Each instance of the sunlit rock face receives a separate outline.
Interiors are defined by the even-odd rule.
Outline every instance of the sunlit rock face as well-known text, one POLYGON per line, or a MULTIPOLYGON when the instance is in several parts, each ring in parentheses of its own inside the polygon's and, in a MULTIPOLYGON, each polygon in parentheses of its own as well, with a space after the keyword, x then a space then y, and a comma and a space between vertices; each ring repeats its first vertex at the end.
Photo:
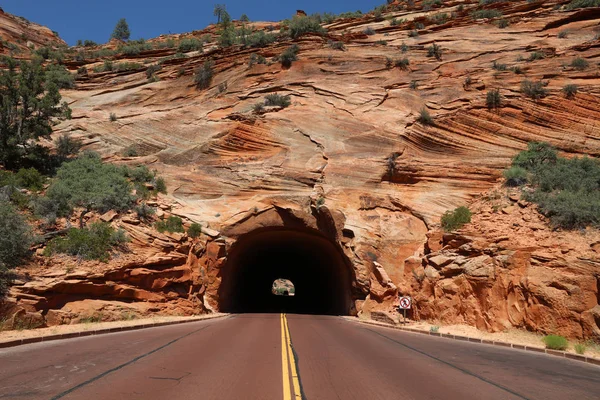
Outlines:
MULTIPOLYGON (((85 65, 90 73, 78 75, 76 88, 62 93, 73 109, 74 119, 57 126, 56 134, 68 132, 111 162, 148 165, 168 179, 170 212, 201 224, 212 233, 193 243, 184 238, 176 244, 143 231, 136 249, 137 254, 167 257, 157 276, 155 266, 131 265, 145 269, 119 278, 130 287, 149 287, 154 295, 126 291, 128 301, 151 302, 159 312, 171 312, 174 304, 185 313, 217 311, 236 291, 220 287, 227 276, 236 242, 252 232, 273 229, 309 231, 328 243, 340 257, 333 259, 343 285, 333 291, 344 314, 388 314, 393 322, 398 293, 416 297, 412 318, 471 324, 487 330, 500 330, 512 326, 579 337, 598 336, 598 236, 552 231, 532 207, 515 204, 505 214, 490 200, 480 200, 500 187, 502 171, 529 141, 548 141, 566 155, 600 155, 600 106, 597 27, 600 17, 588 10, 568 12, 553 10, 554 3, 518 1, 494 5, 511 24, 503 30, 485 20, 472 20, 470 4, 460 11, 454 5, 426 12, 401 10, 384 15, 407 20, 398 26, 369 17, 332 23, 326 36, 310 35, 256 49, 217 49, 215 42, 204 45, 204 53, 192 52, 184 58, 173 58, 176 48, 145 51, 135 57, 117 56, 115 62, 147 62, 142 68, 121 72, 91 72, 102 61, 66 62, 72 72, 85 65), (477 215, 463 234, 445 237, 437 228, 442 212, 469 203, 477 215), (214 60, 214 78, 208 90, 196 90, 192 73, 208 59, 214 60), (291 96, 288 108, 268 107, 258 115, 251 110, 271 92, 291 96), (535 101, 519 92, 522 80, 544 81, 549 96, 535 101), (300 47, 298 58, 288 69, 272 59, 294 43, 300 47), (485 105, 489 89, 500 89, 502 105, 494 110, 485 105), (148 82, 145 66, 162 60, 157 82, 148 82), (568 100, 560 90, 567 84, 578 84, 579 93, 568 100), (427 16, 455 12, 445 24, 436 25, 427 16), (251 53, 262 54, 270 63, 248 66, 251 53), (441 61, 427 55, 433 42, 442 46, 441 61), (423 107, 434 117, 430 126, 417 121, 423 107), (590 61, 583 71, 569 65, 576 56, 590 61), (409 58, 407 69, 395 68, 394 59, 409 58), (345 51, 330 48, 329 40, 344 42, 345 51), (367 26, 376 31, 374 35, 363 34, 367 26), (425 26, 411 36, 417 22, 425 26), (125 157, 129 148, 137 156, 125 157), (289 218, 301 221, 292 227, 289 218)), ((120 295, 81 288, 79 292, 119 299, 120 295)), ((216 32, 215 26, 192 34, 197 37, 216 32)), ((259 30, 268 23, 254 23, 259 30)))

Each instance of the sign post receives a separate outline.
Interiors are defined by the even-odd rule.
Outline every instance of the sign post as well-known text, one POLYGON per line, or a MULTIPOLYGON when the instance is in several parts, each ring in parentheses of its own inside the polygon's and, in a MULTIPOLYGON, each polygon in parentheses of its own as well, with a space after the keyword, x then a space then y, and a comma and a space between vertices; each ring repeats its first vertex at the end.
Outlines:
POLYGON ((410 296, 403 296, 401 297, 400 298, 399 305, 399 309, 403 310, 403 323, 406 323, 406 311, 407 309, 411 309, 412 304, 412 300, 410 296))

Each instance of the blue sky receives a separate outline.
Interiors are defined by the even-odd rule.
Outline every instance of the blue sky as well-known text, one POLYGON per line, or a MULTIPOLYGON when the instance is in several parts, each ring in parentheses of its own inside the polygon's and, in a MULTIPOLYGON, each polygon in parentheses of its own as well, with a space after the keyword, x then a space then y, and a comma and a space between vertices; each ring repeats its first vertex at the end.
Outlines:
POLYGON ((214 22, 213 11, 214 3, 224 3, 232 17, 236 20, 244 12, 253 20, 278 21, 292 16, 298 8, 308 13, 321 12, 330 12, 337 13, 360 10, 364 12, 386 2, 382 0, 300 0, 292 1, 252 0, 218 1, 186 0, 164 1, 148 0, 144 1, 134 0, 3 0, 0 5, 5 11, 28 19, 58 32, 66 42, 73 46, 78 39, 88 39, 103 43, 107 41, 117 21, 121 18, 127 18, 132 34, 131 39, 152 38, 164 33, 178 33, 201 29, 214 22))

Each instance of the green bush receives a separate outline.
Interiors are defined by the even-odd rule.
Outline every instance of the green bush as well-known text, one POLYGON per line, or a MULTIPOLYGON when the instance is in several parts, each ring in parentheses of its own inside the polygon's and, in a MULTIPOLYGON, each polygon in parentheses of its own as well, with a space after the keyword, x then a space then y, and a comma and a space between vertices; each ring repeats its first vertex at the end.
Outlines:
POLYGON ((53 82, 57 86, 62 89, 66 89, 74 87, 74 77, 63 65, 57 64, 51 64, 46 67, 45 72, 45 78, 46 82, 53 82))
POLYGON ((504 16, 503 15, 501 11, 494 9, 481 9, 483 10, 479 10, 475 11, 471 14, 472 18, 476 20, 479 19, 490 19, 500 17, 504 16))
POLYGON ((262 56, 262 55, 254 53, 253 52, 250 56, 249 61, 249 66, 251 67, 256 64, 267 64, 266 58, 262 56))
POLYGON ((562 91, 567 98, 572 98, 577 94, 578 90, 578 86, 575 84, 566 84, 562 89, 562 91))
POLYGON ((214 64, 211 60, 204 61, 203 67, 198 68, 195 74, 194 79, 197 88, 202 89, 207 89, 210 87, 213 77, 213 70, 214 64))
POLYGON ((343 42, 339 41, 329 41, 328 43, 329 47, 333 49, 338 50, 344 51, 345 50, 345 46, 343 42))
POLYGON ((495 109, 500 107, 501 106, 502 98, 499 89, 492 89, 487 92, 486 99, 486 104, 489 110, 490 109, 495 109))
POLYGON ((46 181, 46 179, 37 169, 31 168, 26 169, 22 168, 15 175, 15 181, 19 187, 34 191, 41 191, 46 181))
POLYGON ((363 33, 369 36, 374 35, 376 34, 375 30, 371 27, 366 27, 368 28, 364 29, 363 33))
POLYGON ((600 7, 600 0, 574 0, 566 6, 567 11, 568 10, 572 10, 580 8, 600 7))
POLYGON ((401 58, 403 59, 398 59, 394 61, 395 66, 401 69, 402 70, 407 70, 410 63, 410 62, 408 58, 401 58))
POLYGON ((439 7, 442 6, 442 0, 425 0, 423 3, 423 8, 426 12, 427 11, 435 7, 439 7))
POLYGON ((155 64, 156 65, 150 65, 146 70, 146 75, 147 79, 151 80, 156 78, 155 74, 161 70, 163 66, 159 65, 155 64))
POLYGON ((573 59, 570 65, 574 68, 581 71, 586 69, 589 65, 589 63, 584 59, 580 57, 576 57, 578 58, 573 59))
POLYGON ((275 93, 274 94, 270 94, 265 97, 265 105, 268 106, 278 106, 284 108, 285 108, 291 105, 291 99, 289 95, 282 95, 275 93))
POLYGON ((545 58, 545 54, 541 52, 535 51, 531 53, 527 59, 527 61, 532 62, 530 61, 540 60, 545 58))
POLYGON ((154 187, 156 191, 156 192, 160 193, 167 194, 167 187, 164 178, 160 177, 159 177, 155 179, 154 183, 154 187))
POLYGON ((81 141, 70 138, 72 137, 66 133, 57 138, 54 142, 56 149, 57 157, 63 161, 76 154, 80 151, 82 145, 81 141))
POLYGON ((574 348, 577 354, 583 355, 585 352, 587 348, 585 344, 579 343, 578 343, 574 345, 574 348))
POLYGON ((558 335, 547 335, 542 339, 545 344, 547 348, 555 350, 566 350, 568 347, 568 342, 566 338, 558 335))
POLYGON ((428 18, 431 20, 429 21, 431 21, 437 25, 441 25, 447 22, 449 18, 449 15, 446 13, 437 13, 428 18))
POLYGON ((444 230, 449 231, 453 231, 460 228, 471 221, 472 212, 466 207, 462 206, 457 208, 453 211, 447 211, 442 215, 441 219, 441 223, 444 230))
POLYGON ((245 14, 242 14, 240 18, 240 21, 243 22, 248 22, 250 21, 249 17, 245 14))
POLYGON ((193 38, 185 38, 178 43, 177 50, 178 52, 185 53, 193 51, 202 51, 203 49, 203 44, 199 39, 193 38))
POLYGON ((501 29, 503 29, 509 26, 509 21, 503 18, 496 22, 496 26, 501 29))
POLYGON ((557 37, 562 39, 563 38, 567 38, 567 37, 569 33, 569 31, 567 30, 563 30, 558 33, 557 37))
POLYGON ((29 248, 32 242, 32 236, 31 229, 26 221, 9 202, 0 200, 0 264, 7 268, 11 268, 19 265, 29 254, 29 248))
POLYGON ((495 70, 500 71, 504 71, 507 69, 507 65, 505 64, 499 63, 495 60, 492 65, 492 68, 495 70))
POLYGON ((196 238, 199 237, 202 232, 202 227, 200 224, 196 223, 192 223, 187 232, 188 236, 192 238, 196 238))
POLYGON ((60 253, 72 255, 87 260, 99 260, 105 262, 109 259, 111 250, 126 243, 128 239, 123 230, 116 230, 106 223, 97 222, 90 225, 89 228, 78 229, 72 228, 68 230, 66 236, 54 239, 50 242, 44 251, 45 256, 49 256, 56 253, 60 253))
POLYGON ((530 142, 528 145, 527 150, 521 152, 512 160, 512 165, 531 171, 533 171, 548 164, 555 164, 558 159, 556 151, 552 146, 544 142, 530 142))
POLYGON ((276 41, 276 35, 272 34, 268 34, 263 31, 258 31, 251 34, 247 37, 247 45, 251 47, 264 47, 276 41))
MULTIPOLYGON (((55 212, 57 216, 70 216, 75 207, 80 207, 87 211, 105 212, 109 210, 124 211, 130 209, 134 202, 134 198, 131 193, 132 189, 130 182, 125 178, 123 169, 111 164, 103 164, 99 157, 92 153, 85 153, 77 159, 65 163, 58 169, 56 177, 46 192, 47 201, 44 206, 52 206, 54 210, 44 207, 44 213, 55 212)), ((84 211, 80 216, 80 226, 83 225, 84 211)))
POLYGON ((539 81, 535 82, 528 80, 524 80, 521 84, 521 91, 527 96, 535 100, 537 100, 546 97, 548 94, 548 92, 545 88, 543 82, 539 81))
POLYGON ((156 229, 161 233, 166 232, 172 233, 177 232, 182 233, 184 232, 183 223, 182 219, 178 217, 174 216, 169 216, 166 220, 158 221, 155 224, 156 229))
POLYGON ((552 225, 558 227, 568 229, 583 228, 590 225, 595 226, 600 226, 600 161, 586 157, 566 159, 557 156, 556 150, 546 143, 530 143, 527 150, 518 154, 513 160, 512 166, 527 169, 534 191, 526 193, 525 199, 538 204, 540 212, 550 218, 552 225))
POLYGON ((428 56, 431 57, 435 57, 438 61, 441 60, 442 54, 441 46, 438 45, 434 43, 428 49, 428 56))
POLYGON ((434 123, 433 119, 426 108, 425 107, 421 109, 419 117, 418 116, 418 121, 426 125, 433 125, 434 123))
POLYGON ((299 50, 298 46, 294 44, 286 49, 280 56, 279 59, 283 67, 287 68, 291 67, 292 63, 297 60, 297 54, 299 50))
POLYGON ((526 169, 516 166, 512 166, 512 167, 504 171, 503 175, 506 180, 506 185, 512 187, 525 185, 528 181, 528 173, 526 169))
POLYGON ((156 213, 156 209, 147 205, 146 203, 142 203, 134 207, 134 211, 135 211, 139 219, 143 220, 147 220, 148 219, 156 213))
POLYGON ((317 18, 310 16, 294 16, 290 22, 289 25, 290 36, 294 39, 306 33, 312 33, 323 34, 327 31, 323 28, 317 18))

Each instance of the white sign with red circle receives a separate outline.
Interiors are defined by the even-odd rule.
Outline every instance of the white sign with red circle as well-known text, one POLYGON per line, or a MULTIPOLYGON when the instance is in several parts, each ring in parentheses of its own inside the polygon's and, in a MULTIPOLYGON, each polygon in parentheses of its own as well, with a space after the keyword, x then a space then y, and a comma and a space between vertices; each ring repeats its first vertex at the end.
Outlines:
POLYGON ((401 309, 411 309, 412 301, 411 297, 407 296, 405 296, 400 298, 399 307, 401 309))

